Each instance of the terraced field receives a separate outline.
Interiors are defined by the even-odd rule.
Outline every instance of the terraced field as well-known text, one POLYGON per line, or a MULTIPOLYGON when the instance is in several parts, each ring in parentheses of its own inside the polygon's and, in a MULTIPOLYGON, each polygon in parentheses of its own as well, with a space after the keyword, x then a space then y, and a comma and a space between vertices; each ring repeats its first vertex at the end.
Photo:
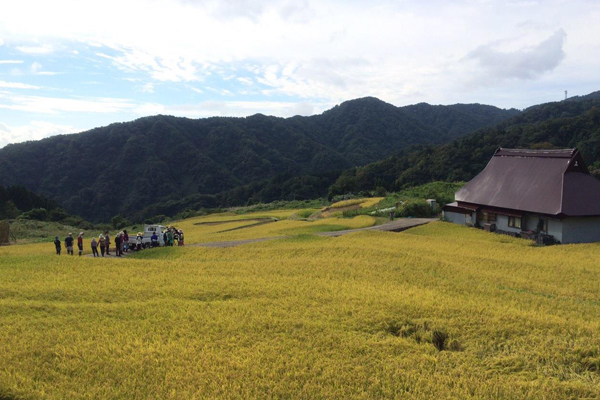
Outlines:
POLYGON ((597 398, 600 388, 600 244, 534 247, 530 242, 439 222, 398 233, 361 232, 337 238, 312 236, 324 226, 364 226, 373 220, 284 221, 222 233, 223 228, 252 223, 244 221, 213 225, 195 223, 232 219, 230 214, 186 220, 175 225, 184 229, 189 243, 236 237, 251 238, 283 231, 296 237, 226 249, 194 247, 153 249, 122 260, 53 256, 52 243, 0 247, 0 399, 163 399, 336 398, 479 399, 484 398, 531 399, 597 398))

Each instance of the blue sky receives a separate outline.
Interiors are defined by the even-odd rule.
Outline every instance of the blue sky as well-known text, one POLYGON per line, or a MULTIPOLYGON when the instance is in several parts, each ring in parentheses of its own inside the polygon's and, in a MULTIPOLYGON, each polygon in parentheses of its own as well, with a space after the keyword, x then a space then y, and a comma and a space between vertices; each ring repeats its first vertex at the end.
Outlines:
POLYGON ((284 117, 319 113, 343 101, 371 95, 398 106, 426 101, 433 104, 480 103, 519 108, 563 98, 565 89, 576 96, 600 89, 600 1, 501 1, 487 0, 417 1, 405 0, 389 1, 233 0, 229 2, 209 0, 107 0, 95 3, 69 0, 43 1, 4 2, 0 14, 0 145, 74 132, 154 114, 166 114, 196 118, 212 116, 245 116, 260 113, 284 117))

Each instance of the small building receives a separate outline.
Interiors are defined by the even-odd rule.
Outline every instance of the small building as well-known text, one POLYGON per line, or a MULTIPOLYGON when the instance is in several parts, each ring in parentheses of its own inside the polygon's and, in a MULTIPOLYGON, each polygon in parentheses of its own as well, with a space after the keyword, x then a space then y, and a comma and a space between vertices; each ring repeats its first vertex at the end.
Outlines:
POLYGON ((485 169, 454 194, 456 202, 443 206, 443 216, 448 221, 459 224, 478 227, 491 231, 532 239, 546 243, 583 243, 600 241, 600 181, 591 176, 580 153, 575 149, 553 150, 529 150, 500 148, 495 153, 485 169))

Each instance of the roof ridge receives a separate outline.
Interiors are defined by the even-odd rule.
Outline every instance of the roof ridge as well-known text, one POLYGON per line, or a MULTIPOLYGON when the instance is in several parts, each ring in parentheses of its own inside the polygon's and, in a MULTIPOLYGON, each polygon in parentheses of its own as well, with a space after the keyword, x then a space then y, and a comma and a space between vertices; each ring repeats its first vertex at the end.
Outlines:
POLYGON ((494 157, 535 157, 542 158, 546 157, 551 158, 573 158, 578 152, 576 148, 564 149, 516 149, 500 148, 495 152, 494 157))

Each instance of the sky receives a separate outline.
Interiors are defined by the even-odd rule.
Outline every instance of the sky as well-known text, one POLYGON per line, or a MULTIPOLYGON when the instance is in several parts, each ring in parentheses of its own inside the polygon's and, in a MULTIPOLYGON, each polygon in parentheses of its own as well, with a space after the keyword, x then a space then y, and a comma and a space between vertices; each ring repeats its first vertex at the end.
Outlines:
POLYGON ((432 104, 478 103, 520 109, 539 103, 562 100, 566 89, 570 95, 583 95, 600 89, 600 0, 394 0, 318 0, 104 0, 100 2, 66 0, 40 1, 2 1, 0 8, 0 148, 7 144, 76 132, 151 115, 164 114, 195 118, 214 116, 246 116, 258 113, 283 117, 318 114, 344 101, 371 95, 398 106, 424 102, 432 104))

